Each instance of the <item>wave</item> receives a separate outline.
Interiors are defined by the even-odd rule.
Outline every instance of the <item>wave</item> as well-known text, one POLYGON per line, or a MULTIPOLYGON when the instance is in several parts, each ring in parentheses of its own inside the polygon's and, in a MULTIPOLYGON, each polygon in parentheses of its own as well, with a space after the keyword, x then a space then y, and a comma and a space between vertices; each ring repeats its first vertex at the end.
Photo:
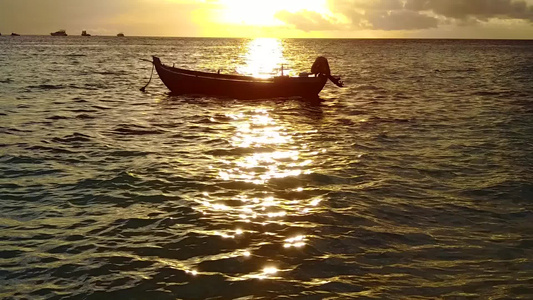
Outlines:
POLYGON ((40 85, 33 85, 27 86, 27 88, 32 89, 48 90, 52 90, 65 89, 66 87, 66 86, 58 84, 57 85, 49 84, 42 84, 40 85))
POLYGON ((158 129, 151 128, 139 125, 131 124, 120 124, 110 131, 112 134, 119 135, 156 135, 165 133, 165 131, 158 129))
POLYGON ((53 142, 56 143, 68 144, 72 144, 74 143, 76 144, 82 142, 88 142, 92 140, 92 137, 84 134, 75 132, 75 133, 70 134, 60 138, 61 137, 56 137, 50 140, 53 142))
POLYGON ((206 151, 205 154, 209 155, 218 156, 236 156, 248 154, 263 153, 268 153, 273 152, 276 150, 274 148, 266 147, 259 147, 249 148, 239 147, 241 148, 221 149, 215 149, 206 151))
POLYGON ((70 117, 59 115, 53 115, 55 116, 46 117, 47 120, 63 120, 70 119, 70 117))
POLYGON ((471 188, 467 188, 461 191, 461 194, 465 196, 470 197, 484 201, 493 201, 497 202, 506 201, 511 201, 515 203, 525 203, 533 198, 533 183, 520 180, 510 180, 502 180, 498 182, 489 184, 489 185, 471 188))

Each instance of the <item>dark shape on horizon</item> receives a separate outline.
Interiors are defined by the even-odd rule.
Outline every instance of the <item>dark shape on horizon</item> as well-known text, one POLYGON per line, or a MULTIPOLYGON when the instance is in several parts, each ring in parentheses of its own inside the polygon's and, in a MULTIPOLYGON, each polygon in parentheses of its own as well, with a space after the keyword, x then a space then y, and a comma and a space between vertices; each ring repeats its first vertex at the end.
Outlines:
POLYGON ((11 33, 11 36, 20 36, 20 34, 15 33, 11 33))
POLYGON ((91 35, 92 34, 88 34, 85 30, 83 30, 81 36, 83 36, 90 37, 91 35))
POLYGON ((117 37, 123 37, 126 36, 122 33, 119 33, 118 32, 117 37))
MULTIPOLYGON (((152 62, 159 76, 165 85, 170 89, 173 94, 199 94, 215 96, 228 97, 240 99, 262 99, 284 97, 300 97, 317 100, 318 95, 325 85, 328 78, 333 78, 338 86, 342 86, 341 78, 331 76, 327 59, 323 58, 316 58, 322 60, 321 66, 315 76, 308 76, 312 73, 301 73, 299 77, 280 76, 264 79, 251 76, 235 75, 202 72, 183 69, 172 67, 162 64, 159 58, 154 56, 152 62)), ((143 92, 146 86, 141 89, 143 92)))
POLYGON ((61 29, 61 30, 51 33, 52 36, 67 36, 67 34, 65 30, 61 29))

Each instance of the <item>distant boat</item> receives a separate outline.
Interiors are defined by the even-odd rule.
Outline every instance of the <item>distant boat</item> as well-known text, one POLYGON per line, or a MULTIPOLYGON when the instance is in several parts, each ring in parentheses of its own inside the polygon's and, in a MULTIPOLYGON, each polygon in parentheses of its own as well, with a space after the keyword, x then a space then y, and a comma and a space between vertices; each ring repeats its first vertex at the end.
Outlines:
POLYGON ((194 71, 167 66, 161 63, 160 58, 153 56, 153 63, 160 78, 167 87, 175 94, 200 94, 227 97, 232 97, 242 99, 254 99, 298 96, 311 99, 316 98, 326 83, 328 79, 340 87, 344 85, 339 77, 335 77, 331 76, 328 62, 326 58, 322 57, 318 57, 312 68, 312 72, 316 76, 309 76, 310 73, 302 73, 299 77, 280 76, 264 79, 250 76, 232 75, 194 71))
POLYGON ((67 34, 65 30, 59 30, 59 31, 51 33, 52 36, 67 36, 67 34))
POLYGON ((119 33, 118 32, 117 37, 123 37, 126 36, 122 33, 119 33))
POLYGON ((91 36, 91 34, 88 34, 85 30, 83 31, 82 32, 81 36, 91 36))
POLYGON ((20 36, 20 34, 14 33, 12 33, 11 36, 20 36))

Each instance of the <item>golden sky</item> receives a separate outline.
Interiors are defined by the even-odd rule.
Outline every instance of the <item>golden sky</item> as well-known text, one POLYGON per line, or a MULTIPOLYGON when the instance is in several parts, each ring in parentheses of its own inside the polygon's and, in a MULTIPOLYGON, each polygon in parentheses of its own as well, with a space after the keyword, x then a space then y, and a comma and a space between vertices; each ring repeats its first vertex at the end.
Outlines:
POLYGON ((253 0, 0 0, 0 33, 45 34, 61 29, 66 29, 68 33, 78 35, 83 29, 94 35, 114 35, 120 31, 130 36, 245 37, 317 37, 352 38, 510 38, 533 39, 533 0, 265 0, 261 1, 253 0))

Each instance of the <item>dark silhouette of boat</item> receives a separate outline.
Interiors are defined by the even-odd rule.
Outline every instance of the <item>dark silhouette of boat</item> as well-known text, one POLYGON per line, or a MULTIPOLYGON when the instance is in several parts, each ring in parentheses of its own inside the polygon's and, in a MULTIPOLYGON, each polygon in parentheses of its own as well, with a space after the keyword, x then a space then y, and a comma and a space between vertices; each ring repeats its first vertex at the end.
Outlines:
POLYGON ((11 36, 20 36, 20 34, 15 33, 11 33, 11 36))
POLYGON ((51 33, 52 36, 67 36, 67 34, 65 30, 61 30, 51 33))
POLYGON ((126 36, 122 33, 119 33, 118 32, 117 37, 123 37, 126 36))
POLYGON ((160 59, 154 56, 152 61, 162 82, 175 94, 199 94, 216 96, 229 97, 240 99, 259 99, 297 96, 306 98, 317 99, 318 95, 325 85, 329 77, 329 79, 340 87, 343 85, 339 77, 335 77, 331 76, 327 59, 319 56, 313 65, 312 73, 303 73, 298 77, 280 76, 264 79, 250 76, 232 75, 194 71, 167 66, 161 63, 160 59), (314 74, 316 76, 308 76, 314 74))
POLYGON ((90 37, 91 35, 92 34, 88 34, 85 30, 83 30, 81 36, 83 36, 90 37))

